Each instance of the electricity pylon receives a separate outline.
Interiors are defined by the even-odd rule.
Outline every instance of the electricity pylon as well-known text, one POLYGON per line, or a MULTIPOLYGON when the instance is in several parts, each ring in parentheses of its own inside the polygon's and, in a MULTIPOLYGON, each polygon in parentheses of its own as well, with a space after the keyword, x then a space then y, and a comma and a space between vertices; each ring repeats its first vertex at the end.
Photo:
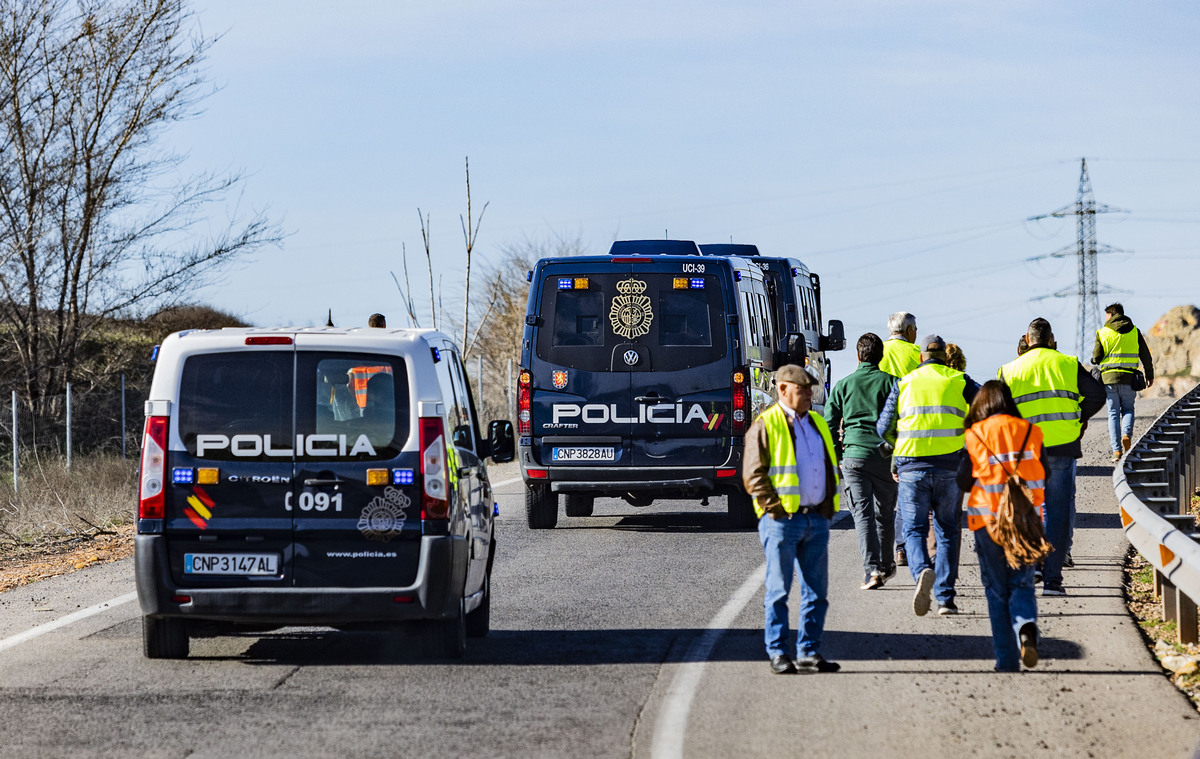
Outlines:
POLYGON ((1102 253, 1128 252, 1108 245, 1098 245, 1096 239, 1095 214, 1127 211, 1096 203, 1085 159, 1083 158, 1076 202, 1049 213, 1031 217, 1029 221, 1053 217, 1077 216, 1077 242, 1057 251, 1028 259, 1032 261, 1047 258, 1061 258, 1071 255, 1077 256, 1078 282, 1075 288, 1065 288, 1049 295, 1033 298, 1037 300, 1049 297, 1064 297, 1077 296, 1079 308, 1076 352, 1081 362, 1090 363, 1090 351, 1095 333, 1101 325, 1098 295, 1104 293, 1129 292, 1099 284, 1097 256, 1102 253))

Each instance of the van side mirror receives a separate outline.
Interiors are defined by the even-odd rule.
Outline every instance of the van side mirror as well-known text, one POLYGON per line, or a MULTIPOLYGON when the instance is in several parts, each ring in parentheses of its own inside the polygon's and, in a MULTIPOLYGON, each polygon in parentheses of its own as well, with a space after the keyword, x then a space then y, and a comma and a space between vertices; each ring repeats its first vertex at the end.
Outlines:
POLYGON ((804 367, 808 356, 807 343, 805 337, 799 333, 789 333, 781 340, 782 350, 776 352, 774 370, 785 364, 792 364, 804 367))
POLYGON ((834 351, 839 351, 845 349, 845 336, 843 323, 839 320, 830 320, 829 325, 828 334, 821 337, 821 346, 823 350, 834 351))
POLYGON ((497 463, 503 463, 513 461, 515 457, 515 451, 514 430, 511 421, 505 420, 492 420, 488 426, 488 438, 490 454, 493 461, 497 463))

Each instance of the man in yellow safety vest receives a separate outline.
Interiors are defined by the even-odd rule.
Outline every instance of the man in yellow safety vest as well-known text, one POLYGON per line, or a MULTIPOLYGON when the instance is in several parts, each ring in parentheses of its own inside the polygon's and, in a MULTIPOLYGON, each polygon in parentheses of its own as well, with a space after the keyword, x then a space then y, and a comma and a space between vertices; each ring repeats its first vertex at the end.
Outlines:
POLYGON ((1020 415, 1043 431, 1043 462, 1046 472, 1043 519, 1047 539, 1053 547, 1042 568, 1042 596, 1064 596, 1063 566, 1072 544, 1075 509, 1076 460, 1082 456, 1081 439, 1087 420, 1105 404, 1104 388, 1074 357, 1058 352, 1050 323, 1039 317, 1030 323, 1026 337, 1030 349, 1018 358, 1000 368, 998 375, 1009 387, 1020 415))
POLYGON ((939 335, 932 334, 920 339, 922 363, 895 384, 879 418, 876 429, 881 438, 894 422, 899 430, 894 456, 899 483, 897 505, 901 515, 910 571, 917 585, 913 600, 913 612, 923 617, 931 608, 931 593, 937 599, 939 616, 955 615, 959 612, 955 599, 961 537, 961 494, 955 480, 964 444, 964 418, 979 385, 964 373, 946 365, 946 343, 939 335), (932 510, 937 545, 935 559, 931 561, 927 545, 932 510))
POLYGON ((1131 447, 1136 393, 1135 380, 1140 362, 1144 371, 1144 386, 1148 387, 1153 383, 1154 373, 1151 353, 1141 333, 1125 315, 1122 304, 1114 303, 1105 308, 1107 320, 1104 326, 1098 331, 1091 362, 1100 367, 1107 403, 1112 460, 1117 461, 1131 447))
MULTIPOLYGON (((889 338, 883 342, 883 356, 879 364, 879 370, 900 379, 921 364, 921 351, 915 343, 917 336, 916 316, 903 310, 892 314, 888 320, 889 338)), ((903 534, 903 526, 900 510, 896 509, 894 519, 895 553, 897 564, 904 567, 908 563, 903 534)), ((889 434, 884 436, 889 448, 895 443, 895 437, 889 434)))
POLYGON ((779 400, 757 417, 746 436, 743 463, 743 485, 752 498, 759 521, 759 535, 766 557, 765 642, 771 668, 775 674, 826 672, 836 672, 840 666, 823 658, 819 651, 828 605, 828 547, 831 520, 839 505, 839 486, 837 460, 830 432, 822 416, 811 410, 812 393, 816 380, 800 366, 788 364, 775 371, 779 400), (795 565, 799 566, 802 591, 795 660, 788 653, 789 621, 788 600, 795 565))

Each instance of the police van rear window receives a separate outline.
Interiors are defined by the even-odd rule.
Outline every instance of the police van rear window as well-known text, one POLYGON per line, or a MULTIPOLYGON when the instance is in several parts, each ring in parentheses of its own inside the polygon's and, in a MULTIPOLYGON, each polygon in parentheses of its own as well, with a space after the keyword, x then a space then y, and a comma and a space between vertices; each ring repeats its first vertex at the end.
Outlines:
POLYGON ((403 447, 409 432, 409 399, 405 366, 400 357, 365 354, 275 351, 208 354, 189 357, 184 364, 180 390, 179 431, 188 453, 203 459, 249 461, 369 461, 394 458, 403 447))
POLYGON ((540 311, 543 320, 536 342, 537 357, 557 365, 589 371, 628 370, 623 362, 613 365, 614 352, 621 345, 635 344, 649 348, 651 370, 671 371, 709 364, 726 356, 723 294, 719 278, 712 275, 692 276, 636 272, 632 274, 596 274, 568 276, 549 275, 543 283, 540 311))

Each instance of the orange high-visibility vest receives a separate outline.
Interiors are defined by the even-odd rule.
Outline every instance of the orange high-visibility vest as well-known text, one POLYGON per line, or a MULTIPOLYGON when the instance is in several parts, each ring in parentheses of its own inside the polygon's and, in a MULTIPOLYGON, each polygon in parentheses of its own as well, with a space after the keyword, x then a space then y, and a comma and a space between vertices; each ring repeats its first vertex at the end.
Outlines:
POLYGON ((349 373, 352 384, 356 404, 360 409, 366 407, 367 397, 367 385, 371 377, 379 373, 392 374, 392 368, 386 364, 379 366, 362 366, 350 368, 349 373))
POLYGON ((1045 472, 1040 459, 1043 443, 1043 434, 1037 426, 1017 417, 1004 414, 996 414, 972 425, 965 436, 965 446, 972 464, 972 474, 976 481, 969 495, 967 504, 968 526, 972 531, 984 528, 998 510, 1001 497, 1009 474, 1015 471, 1026 483, 1032 492, 1034 505, 1041 511, 1044 501, 1045 472), (1026 440, 1023 450, 1019 450, 1023 440, 1026 440))

